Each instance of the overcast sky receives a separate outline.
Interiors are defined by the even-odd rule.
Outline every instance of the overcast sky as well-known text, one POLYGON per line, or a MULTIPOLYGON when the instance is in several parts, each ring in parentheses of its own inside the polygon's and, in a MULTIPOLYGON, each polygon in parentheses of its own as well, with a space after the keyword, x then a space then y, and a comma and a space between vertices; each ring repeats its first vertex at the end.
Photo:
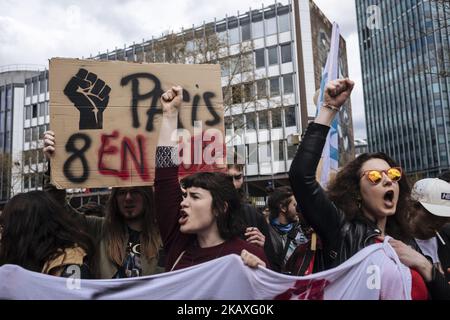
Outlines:
MULTIPOLYGON (((199 25, 204 21, 208 22, 224 18, 227 13, 230 17, 238 12, 244 13, 250 8, 260 8, 263 3, 266 7, 275 1, 259 0, 231 0, 221 1, 199 0, 77 0, 70 1, 42 0, 0 0, 0 66, 12 64, 36 64, 48 67, 48 59, 52 57, 84 57, 127 45, 157 36, 166 31, 180 31, 182 27, 189 28, 192 24, 199 25)), ((352 98, 355 138, 366 138, 363 95, 362 90, 358 40, 354 0, 314 0, 329 19, 337 22, 340 26, 342 35, 347 40, 347 47, 350 77, 357 82, 352 98)), ((281 3, 287 3, 287 0, 282 0, 281 3)))

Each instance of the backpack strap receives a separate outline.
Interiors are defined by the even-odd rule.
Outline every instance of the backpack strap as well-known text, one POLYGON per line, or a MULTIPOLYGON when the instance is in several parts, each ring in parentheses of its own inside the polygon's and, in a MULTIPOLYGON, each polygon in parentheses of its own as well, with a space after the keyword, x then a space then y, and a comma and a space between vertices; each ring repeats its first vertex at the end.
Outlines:
POLYGON ((288 251, 290 244, 295 238, 298 232, 297 225, 298 227, 297 223, 287 234, 287 238, 286 241, 281 257, 281 265, 284 265, 284 260, 288 251))

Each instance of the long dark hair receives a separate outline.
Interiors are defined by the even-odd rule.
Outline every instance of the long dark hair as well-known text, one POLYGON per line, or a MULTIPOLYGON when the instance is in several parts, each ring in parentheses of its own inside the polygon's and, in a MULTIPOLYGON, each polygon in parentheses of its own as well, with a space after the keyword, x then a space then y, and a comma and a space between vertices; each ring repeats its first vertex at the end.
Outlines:
POLYGON ((7 264, 15 264, 32 271, 41 272, 46 262, 57 257, 67 248, 80 247, 86 252, 88 258, 92 256, 94 249, 92 240, 88 234, 83 231, 78 220, 64 209, 61 205, 45 192, 41 191, 33 191, 26 193, 22 193, 15 196, 5 205, 3 212, 0 216, 0 224, 2 228, 0 240, 0 265, 7 264))
MULTIPOLYGON (((107 251, 109 258, 118 265, 122 265, 126 252, 126 248, 124 245, 128 239, 128 234, 126 226, 126 221, 120 212, 117 200, 117 195, 121 188, 113 188, 107 204, 105 227, 105 232, 107 251)), ((152 187, 135 187, 143 197, 143 222, 141 236, 141 242, 142 254, 148 259, 156 257, 161 246, 161 242, 158 225, 157 226, 154 202, 154 195, 152 187)))
MULTIPOLYGON (((364 163, 372 159, 381 159, 385 161, 392 167, 399 167, 398 163, 384 153, 379 152, 377 153, 366 153, 362 154, 342 168, 337 174, 335 178, 331 181, 327 191, 329 196, 336 206, 344 212, 348 220, 357 219, 366 219, 358 205, 361 201, 360 188, 360 183, 361 169, 364 163)), ((391 216, 387 217, 386 228, 386 234, 404 241, 410 240, 411 236, 410 228, 408 223, 413 209, 410 199, 410 193, 411 189, 406 175, 403 175, 399 182, 399 197, 395 214, 391 216)))
POLYGON ((212 213, 217 216, 217 223, 220 236, 224 239, 228 240, 240 235, 242 232, 243 227, 240 210, 241 210, 241 203, 239 195, 233 184, 231 177, 223 173, 201 172, 189 176, 181 180, 181 184, 184 189, 195 187, 207 190, 212 194, 212 213))

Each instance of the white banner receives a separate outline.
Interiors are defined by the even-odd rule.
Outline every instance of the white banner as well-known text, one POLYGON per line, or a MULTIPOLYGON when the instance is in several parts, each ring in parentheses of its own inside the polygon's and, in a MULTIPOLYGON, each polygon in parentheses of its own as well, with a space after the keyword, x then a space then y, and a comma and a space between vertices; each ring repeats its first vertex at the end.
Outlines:
POLYGON ((316 300, 329 299, 335 300, 342 299, 348 300, 411 299, 411 274, 408 268, 402 264, 386 239, 384 243, 372 245, 362 250, 337 268, 303 277, 288 276, 271 271, 265 268, 251 269, 243 264, 240 257, 236 255, 227 256, 185 269, 156 275, 136 278, 105 280, 81 280, 73 278, 61 278, 29 271, 14 265, 5 265, 0 268, 0 299, 39 299, 50 300, 73 299, 118 299, 122 300, 135 299, 164 300, 231 300, 312 299, 316 300))

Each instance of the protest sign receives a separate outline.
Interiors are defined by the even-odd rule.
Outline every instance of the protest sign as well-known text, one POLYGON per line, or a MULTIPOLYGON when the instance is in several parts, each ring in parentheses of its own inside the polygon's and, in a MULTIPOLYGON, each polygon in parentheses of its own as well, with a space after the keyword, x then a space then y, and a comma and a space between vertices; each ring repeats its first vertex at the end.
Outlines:
POLYGON ((153 185, 155 162, 155 155, 162 115, 160 95, 177 84, 183 87, 183 104, 179 116, 179 131, 173 135, 179 142, 183 175, 198 170, 223 170, 225 163, 225 152, 222 90, 220 80, 220 65, 143 64, 118 61, 102 61, 54 58, 50 60, 50 126, 56 137, 55 153, 51 167, 51 182, 59 188, 80 188, 149 185, 153 185))

